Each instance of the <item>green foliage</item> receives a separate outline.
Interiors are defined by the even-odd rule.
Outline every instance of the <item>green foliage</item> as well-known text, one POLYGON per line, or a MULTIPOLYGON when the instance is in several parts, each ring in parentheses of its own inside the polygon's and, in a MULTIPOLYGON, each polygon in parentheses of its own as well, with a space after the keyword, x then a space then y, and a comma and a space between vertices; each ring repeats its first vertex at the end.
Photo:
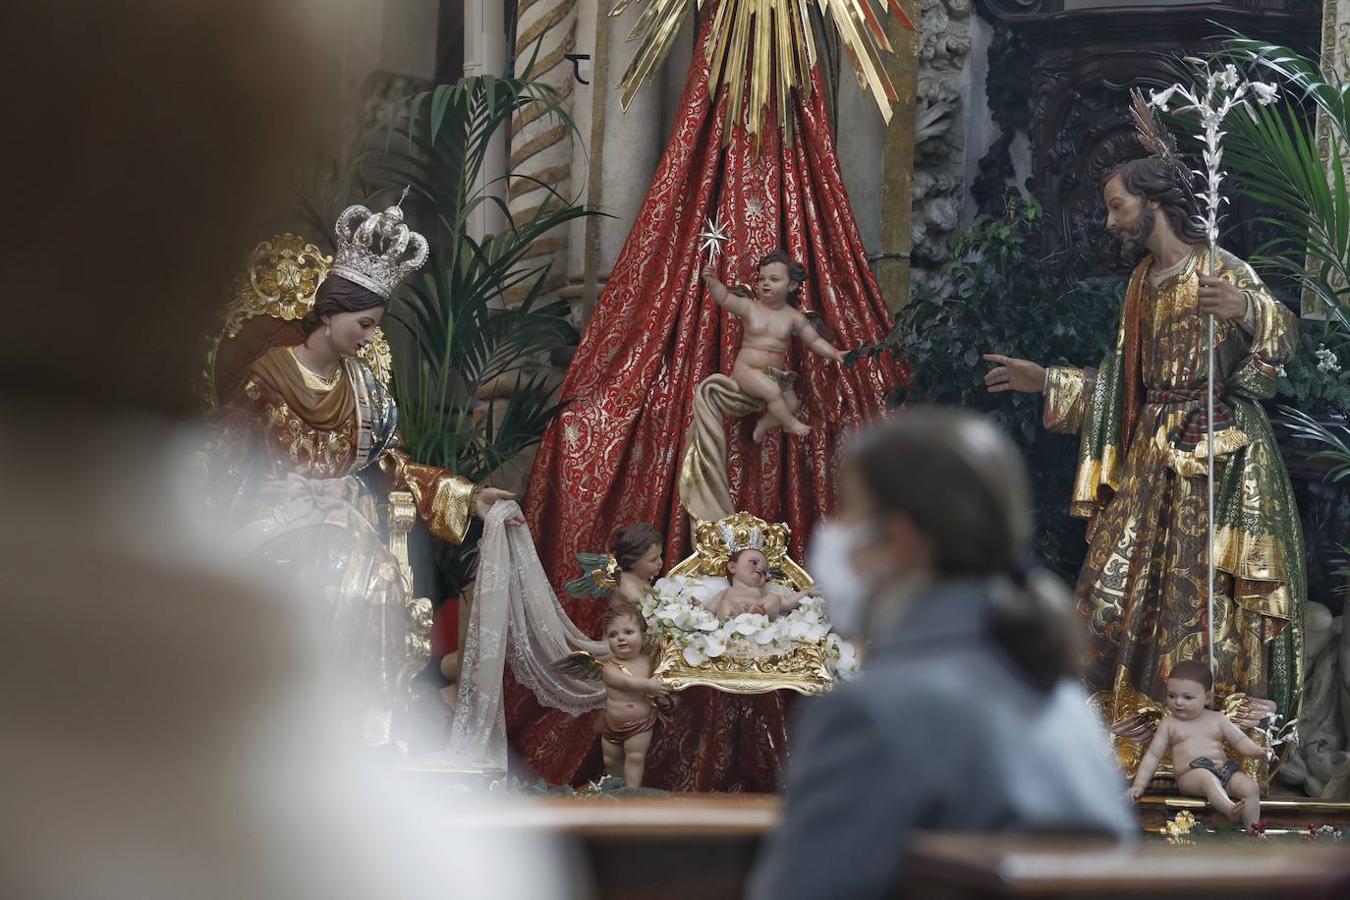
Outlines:
POLYGON ((1038 249, 1046 245, 1050 227, 1037 204, 1008 191, 997 215, 979 215, 970 228, 952 239, 953 258, 946 269, 950 291, 940 296, 918 293, 898 312, 894 329, 882 343, 862 349, 864 354, 894 351, 912 369, 908 383, 894 390, 892 404, 931 403, 962 406, 984 411, 1010 434, 1023 450, 1031 475, 1037 521, 1037 551, 1046 563, 1067 578, 1073 578, 1083 556, 1082 525, 1065 513, 1074 475, 1077 440, 1047 433, 1041 425, 1041 395, 987 392, 981 379, 991 366, 980 359, 984 353, 997 353, 1044 363, 1097 366, 1115 340, 1123 282, 1116 278, 1078 279, 1085 266, 1082 249, 1046 255, 1038 249))
POLYGON ((1344 328, 1350 328, 1350 210, 1345 167, 1350 146, 1350 88, 1335 75, 1322 73, 1314 62, 1287 48, 1245 38, 1228 41, 1228 54, 1249 67, 1252 77, 1277 83, 1282 100, 1265 108, 1251 103, 1248 115, 1235 114, 1226 120, 1225 165, 1242 181, 1245 192, 1277 213, 1260 220, 1275 230, 1277 236, 1263 246, 1251 260, 1254 264, 1286 273, 1325 305, 1334 319, 1344 328), (1323 159, 1313 125, 1315 110, 1325 123, 1327 160, 1323 159))
MULTIPOLYGON (((395 358, 394 391, 400 409, 400 433, 414 460, 442 467, 480 484, 490 479, 512 458, 541 440, 547 424, 557 412, 556 383, 545 368, 551 356, 578 341, 565 302, 542 303, 552 255, 533 252, 540 238, 576 219, 596 213, 537 181, 543 200, 527 218, 517 219, 491 190, 533 179, 511 172, 499 183, 483 184, 483 169, 494 138, 518 115, 538 113, 562 123, 580 139, 563 99, 553 87, 530 80, 531 60, 521 77, 476 76, 414 95, 398 106, 389 120, 367 134, 331 198, 396 197, 406 186, 410 192, 406 208, 411 225, 428 236, 432 254, 424 269, 402 287, 385 318, 395 358), (495 206, 507 223, 501 232, 479 237, 471 233, 470 221, 484 204, 495 206), (480 391, 498 397, 498 384, 512 387, 508 398, 477 402, 480 391)), ((458 593, 472 577, 476 554, 475 538, 456 546, 441 544, 436 547, 440 597, 458 593)))
POLYGON ((1316 422, 1315 414, 1343 414, 1350 410, 1350 371, 1335 372, 1316 356, 1327 349, 1344 359, 1350 327, 1350 199, 1345 168, 1350 152, 1350 87, 1333 72, 1322 72, 1315 62, 1288 48, 1238 36, 1227 43, 1226 54, 1247 66, 1253 77, 1275 82, 1282 100, 1265 108, 1253 105, 1249 116, 1232 116, 1226 143, 1225 160, 1252 196, 1278 213, 1263 219, 1278 235, 1262 247, 1252 262, 1287 273, 1330 314, 1325 327, 1306 327, 1300 351, 1279 383, 1280 395, 1293 405, 1282 407, 1282 423, 1297 439, 1314 448, 1307 456, 1331 465, 1334 481, 1350 475, 1350 448, 1337 432, 1316 422), (1320 115, 1325 129, 1325 160, 1314 129, 1312 112, 1320 115))
POLYGON ((1350 338, 1333 323, 1304 320, 1300 328, 1300 346, 1293 358, 1286 364, 1277 384, 1277 398, 1280 403, 1312 415, 1350 415, 1350 338), (1334 366, 1317 355, 1329 352, 1335 356, 1334 366))

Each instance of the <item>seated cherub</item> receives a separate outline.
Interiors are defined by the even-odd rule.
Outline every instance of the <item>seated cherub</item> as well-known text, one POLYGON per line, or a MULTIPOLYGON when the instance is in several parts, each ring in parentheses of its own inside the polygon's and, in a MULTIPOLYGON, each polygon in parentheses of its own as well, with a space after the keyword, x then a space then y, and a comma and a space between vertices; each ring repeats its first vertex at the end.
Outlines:
POLYGON ((1242 756, 1256 758, 1270 756, 1269 751, 1253 742, 1224 714, 1206 708, 1212 697, 1212 675, 1208 666, 1198 660, 1178 662, 1172 669, 1167 680, 1167 702, 1169 714, 1162 719, 1140 765, 1128 795, 1131 800, 1139 800, 1166 752, 1170 752, 1178 790, 1189 795, 1206 797, 1213 807, 1235 820, 1240 817, 1248 829, 1260 820, 1259 785, 1239 769, 1238 762, 1226 759, 1225 742, 1242 756))
POLYGON ((796 608, 804 598, 811 595, 801 591, 785 594, 769 590, 766 586, 769 572, 767 558, 763 552, 757 549, 745 548, 732 553, 728 562, 728 575, 731 585, 717 594, 713 601, 711 609, 719 618, 729 618, 745 613, 760 613, 774 620, 782 613, 796 608))

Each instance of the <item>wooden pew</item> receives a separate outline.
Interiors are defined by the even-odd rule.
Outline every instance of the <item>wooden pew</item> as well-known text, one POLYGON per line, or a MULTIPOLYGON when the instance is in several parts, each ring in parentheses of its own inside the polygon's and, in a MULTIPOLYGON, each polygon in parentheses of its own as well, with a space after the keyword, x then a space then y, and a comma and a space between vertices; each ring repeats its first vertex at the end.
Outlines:
MULTIPOLYGON (((901 895, 908 900, 975 900, 979 898, 1182 898, 1189 900, 1255 898, 1350 898, 1350 847, 1248 843, 1175 847, 1155 842, 1120 848, 1094 839, 960 834, 920 836, 912 853, 901 895)), ((741 897, 761 840, 776 827, 782 804, 778 798, 764 795, 676 795, 653 798, 532 798, 501 812, 499 824, 509 827, 536 828, 571 837, 580 849, 599 898, 640 896, 645 900, 714 900, 741 897)), ((821 865, 847 865, 847 860, 822 860, 821 865)))

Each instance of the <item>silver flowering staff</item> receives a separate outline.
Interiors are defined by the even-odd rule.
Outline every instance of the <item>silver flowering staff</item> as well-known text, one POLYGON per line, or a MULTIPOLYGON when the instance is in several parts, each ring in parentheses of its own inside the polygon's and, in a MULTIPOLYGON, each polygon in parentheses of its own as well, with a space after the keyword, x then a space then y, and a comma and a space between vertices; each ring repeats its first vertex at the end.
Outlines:
MULTIPOLYGON (((1220 206, 1228 200, 1219 192, 1224 178, 1220 165, 1222 158, 1223 121, 1234 109, 1241 108, 1254 115, 1249 104, 1252 98, 1262 105, 1268 105, 1277 99, 1278 91, 1273 84, 1244 80, 1232 64, 1216 70, 1204 59, 1189 56, 1183 60, 1194 68, 1198 77, 1193 87, 1177 84, 1151 94, 1147 105, 1166 112, 1178 97, 1183 102, 1171 110, 1177 113, 1195 112, 1199 117, 1203 132, 1197 136, 1204 144, 1204 169, 1192 173, 1205 179, 1205 190, 1199 195, 1204 204, 1204 213, 1196 215, 1196 222, 1204 229, 1208 239, 1208 274, 1213 278, 1217 273, 1220 206)), ((1215 498, 1214 436, 1215 368, 1215 315, 1207 316, 1207 421, 1206 425, 1207 493, 1207 634, 1210 669, 1214 670, 1215 498)))

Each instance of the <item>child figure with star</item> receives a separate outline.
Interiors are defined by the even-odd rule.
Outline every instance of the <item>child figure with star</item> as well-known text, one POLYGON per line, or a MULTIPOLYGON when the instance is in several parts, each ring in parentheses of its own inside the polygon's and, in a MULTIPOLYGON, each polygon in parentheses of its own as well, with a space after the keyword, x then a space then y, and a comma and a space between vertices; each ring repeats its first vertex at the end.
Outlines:
POLYGON ((813 354, 842 363, 845 354, 823 337, 806 314, 795 306, 796 295, 806 276, 806 269, 781 249, 763 255, 758 264, 758 282, 753 298, 732 291, 720 281, 713 265, 704 267, 703 276, 713 300, 743 321, 745 333, 730 376, 745 393, 765 403, 767 410, 754 426, 753 439, 758 443, 774 428, 780 427, 790 434, 804 437, 811 428, 795 416, 801 404, 793 386, 798 374, 785 369, 788 341, 796 335, 813 354))

